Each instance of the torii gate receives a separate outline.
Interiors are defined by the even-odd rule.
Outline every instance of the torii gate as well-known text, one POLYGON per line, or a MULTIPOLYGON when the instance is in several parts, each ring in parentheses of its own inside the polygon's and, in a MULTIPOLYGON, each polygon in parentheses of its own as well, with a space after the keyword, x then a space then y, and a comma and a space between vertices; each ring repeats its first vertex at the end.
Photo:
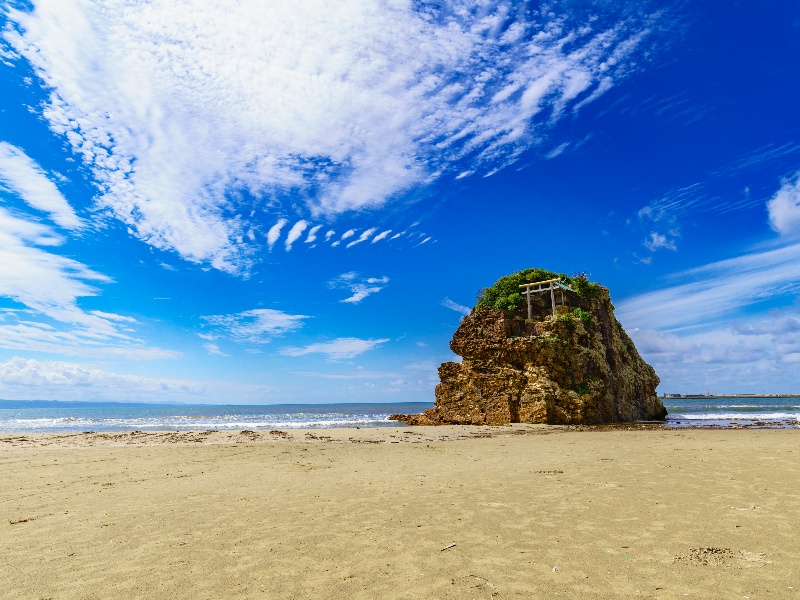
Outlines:
MULTIPOLYGON (((550 292, 551 301, 553 316, 557 315, 554 291, 556 287, 573 292, 575 291, 566 284, 562 283, 560 277, 539 282, 523 284, 518 287, 521 289, 525 288, 524 294, 527 298, 528 320, 532 319, 531 293, 550 292), (536 289, 532 289, 535 285, 536 289)), ((562 292, 562 304, 563 302, 563 290, 562 292)))

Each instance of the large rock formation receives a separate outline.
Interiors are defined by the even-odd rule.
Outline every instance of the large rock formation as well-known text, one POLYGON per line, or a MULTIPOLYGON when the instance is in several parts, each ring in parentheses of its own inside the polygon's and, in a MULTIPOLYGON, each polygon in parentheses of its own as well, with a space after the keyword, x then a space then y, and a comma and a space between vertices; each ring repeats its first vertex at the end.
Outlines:
POLYGON ((435 391, 435 407, 420 415, 396 415, 392 417, 412 425, 453 424, 479 424, 498 425, 511 423, 592 424, 654 420, 664 420, 667 412, 655 392, 659 379, 651 366, 640 357, 633 343, 614 316, 607 288, 593 284, 592 295, 566 292, 557 301, 557 316, 553 317, 549 294, 538 294, 533 297, 533 319, 527 319, 527 305, 525 301, 512 310, 478 305, 461 323, 450 344, 451 349, 463 358, 462 363, 448 362, 439 367, 440 382, 435 391))

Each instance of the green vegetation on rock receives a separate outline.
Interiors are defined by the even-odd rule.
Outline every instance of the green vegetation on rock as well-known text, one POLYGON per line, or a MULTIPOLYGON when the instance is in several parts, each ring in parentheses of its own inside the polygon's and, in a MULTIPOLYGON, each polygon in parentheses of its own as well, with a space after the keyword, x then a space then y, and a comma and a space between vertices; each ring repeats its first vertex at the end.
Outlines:
POLYGON ((592 321, 592 317, 591 313, 578 307, 573 310, 572 312, 558 315, 558 321, 566 323, 569 328, 574 328, 574 320, 580 320, 587 329, 591 326, 592 321))
MULTIPOLYGON (((553 279, 559 279, 574 290, 583 298, 587 299, 596 298, 600 292, 600 284, 592 282, 582 273, 572 276, 543 269, 532 268, 520 271, 501 277, 490 287, 484 288, 479 292, 476 307, 490 307, 510 311, 514 311, 522 305, 524 298, 520 292, 520 285, 553 279)), ((576 317, 587 323, 583 315, 576 315, 576 317)))

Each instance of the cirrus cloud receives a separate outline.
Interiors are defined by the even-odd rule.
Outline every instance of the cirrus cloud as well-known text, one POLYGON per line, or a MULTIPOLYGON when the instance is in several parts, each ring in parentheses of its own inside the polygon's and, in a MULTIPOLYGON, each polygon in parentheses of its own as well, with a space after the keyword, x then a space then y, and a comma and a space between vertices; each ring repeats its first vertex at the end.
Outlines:
POLYGON ((60 400, 110 400, 114 401, 129 400, 166 400, 173 401, 178 398, 195 400, 199 396, 204 396, 207 392, 199 382, 145 377, 109 372, 90 365, 60 361, 44 361, 14 357, 0 364, 0 391, 4 398, 29 399, 56 398, 60 400))
MULTIPOLYGON (((303 325, 303 321, 310 317, 303 315, 295 315, 272 309, 253 309, 233 314, 204 316, 201 318, 212 328, 216 335, 201 334, 202 338, 210 341, 215 339, 217 335, 227 337, 239 342, 266 343, 273 337, 300 329, 303 325)), ((213 348, 205 347, 213 353, 219 352, 219 347, 212 343, 213 348)))
POLYGON ((348 272, 338 276, 328 283, 329 287, 335 289, 347 289, 352 294, 344 299, 340 300, 341 303, 357 304, 367 297, 383 290, 389 282, 389 278, 385 276, 365 278, 361 277, 355 272, 348 272))
POLYGON ((84 225, 66 199, 37 163, 27 156, 23 150, 5 142, 0 141, 0 185, 4 186, 20 197, 33 208, 50 214, 54 222, 65 229, 77 229, 84 225))
POLYGON ((218 0, 187 0, 179 5, 167 0, 36 0, 30 10, 8 9, 4 40, 34 69, 50 96, 41 113, 55 133, 62 134, 90 171, 101 191, 97 205, 126 224, 136 236, 157 248, 176 251, 185 259, 235 273, 248 267, 258 226, 251 217, 253 204, 273 208, 282 198, 301 199, 312 216, 378 207, 409 190, 451 173, 495 173, 544 137, 553 124, 591 102, 633 71, 654 21, 638 3, 599 3, 580 15, 570 3, 552 3, 547 10, 518 11, 507 2, 489 1, 479 11, 467 0, 451 0, 438 4, 311 1, 307 2, 243 0, 232 6, 218 0))
POLYGON ((323 354, 334 360, 348 359, 353 358, 363 353, 379 346, 389 341, 389 338, 377 339, 361 339, 352 337, 336 338, 328 342, 315 343, 302 347, 287 347, 280 350, 281 354, 289 356, 296 357, 312 354, 323 354))
MULTIPOLYGON (((131 317, 98 310, 86 311, 78 304, 81 298, 99 295, 97 285, 111 283, 112 279, 73 259, 52 251, 67 240, 52 227, 38 218, 19 210, 12 212, 0 206, 0 297, 8 298, 26 308, 0 311, 0 348, 109 358, 148 359, 175 358, 179 353, 146 346, 143 341, 132 336, 130 326, 137 321, 131 317)), ((16 147, 0 142, 0 182, 6 188, 0 198, 8 193, 18 196, 28 207, 47 213, 50 219, 65 229, 80 229, 83 225, 65 198, 37 163, 16 147)))

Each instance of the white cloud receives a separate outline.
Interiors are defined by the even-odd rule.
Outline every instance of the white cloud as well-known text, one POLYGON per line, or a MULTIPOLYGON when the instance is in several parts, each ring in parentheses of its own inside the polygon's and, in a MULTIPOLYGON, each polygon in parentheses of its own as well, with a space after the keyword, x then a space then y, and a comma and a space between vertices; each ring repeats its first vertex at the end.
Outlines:
POLYGON ((559 156, 570 146, 570 142, 564 142, 546 154, 545 157, 547 160, 555 158, 559 156))
POLYGON ((328 230, 325 235, 324 241, 327 242, 335 235, 335 231, 333 230, 328 230))
POLYGON ((800 234, 800 173, 798 173, 793 180, 784 180, 780 189, 767 204, 770 224, 775 231, 785 236, 792 236, 800 234))
POLYGON ((349 248, 364 242, 370 237, 374 234, 377 229, 373 227, 366 230, 355 240, 347 244, 345 248, 349 248))
POLYGON ((24 352, 42 352, 63 355, 103 359, 154 360, 173 359, 181 356, 180 352, 146 346, 141 340, 113 331, 113 324, 107 322, 105 326, 111 330, 111 334, 94 328, 77 326, 55 322, 51 324, 40 320, 23 320, 12 314, 6 314, 0 320, 0 347, 24 352))
POLYGON ((0 141, 0 186, 4 186, 10 191, 16 194, 33 208, 49 214, 55 223, 66 229, 78 229, 84 225, 65 198, 36 162, 31 159, 19 148, 5 142, 0 141))
POLYGON ((720 199, 707 191, 707 183, 697 183, 668 191, 664 196, 652 201, 638 211, 637 216, 642 221, 675 223, 676 218, 690 210, 706 207, 713 202, 717 207, 720 203, 720 199))
POLYGON ((66 400, 135 400, 160 400, 193 399, 206 394, 203 386, 195 382, 134 376, 109 372, 89 365, 58 361, 41 361, 15 357, 0 364, 0 393, 4 398, 25 399, 52 398, 66 400))
POLYGON ((138 237, 157 248, 175 250, 185 259, 233 272, 248 268, 253 225, 248 216, 253 204, 275 206, 278 199, 299 191, 312 215, 378 207, 404 192, 469 164, 473 170, 494 172, 515 160, 525 149, 543 139, 552 124, 595 98, 631 72, 652 17, 607 3, 595 7, 606 15, 569 14, 572 4, 550 5, 547 11, 513 11, 498 0, 475 9, 471 1, 454 0, 440 4, 352 2, 344 11, 339 3, 243 0, 233 9, 217 0, 155 1, 132 4, 125 0, 38 0, 31 11, 9 9, 5 40, 32 65, 50 95, 42 114, 54 132, 64 136, 92 173, 101 190, 99 205, 128 225, 138 237))
POLYGON ((219 333, 239 342, 262 343, 268 342, 270 338, 300 329, 303 325, 303 321, 310 317, 303 315, 295 315, 272 309, 255 309, 233 314, 205 316, 201 318, 215 328, 219 333))
POLYGON ((224 352, 223 353, 218 344, 213 343, 209 342, 210 343, 203 344, 202 346, 208 353, 212 355, 225 356, 230 356, 224 352))
POLYGON ((712 392, 723 393, 756 392, 786 393, 800 386, 800 373, 794 365, 800 354, 800 344, 796 331, 800 324, 797 314, 789 315, 778 310, 771 313, 697 333, 680 335, 649 329, 628 330, 642 356, 653 365, 662 380, 661 390, 675 392, 697 392, 709 388, 712 392))
POLYGON ((618 303, 618 313, 623 324, 630 327, 668 329, 702 324, 735 317, 740 309, 766 300, 800 292, 800 242, 771 249, 753 252, 678 273, 672 277, 679 282, 674 286, 632 297, 618 303))
POLYGON ((652 252, 654 252, 661 248, 676 251, 677 249, 674 239, 669 239, 663 234, 653 231, 643 243, 646 248, 652 252))
POLYGON ((375 286, 369 287, 361 285, 356 285, 350 290, 354 293, 349 297, 340 301, 343 303, 348 303, 357 304, 370 295, 381 291, 384 287, 375 286))
POLYGON ((132 317, 120 315, 114 313, 110 313, 97 310, 89 311, 89 313, 102 318, 112 321, 117 321, 131 323, 137 323, 136 319, 132 317))
POLYGON ((87 314, 78 308, 76 301, 78 297, 95 295, 97 291, 90 283, 109 283, 111 279, 78 262, 35 247, 35 245, 58 246, 63 240, 46 226, 17 218, 4 209, 0 207, 0 296, 8 297, 56 320, 82 324, 88 326, 101 326, 99 317, 87 314))
POLYGON ((356 230, 355 229, 352 229, 348 230, 341 236, 340 241, 343 241, 355 235, 356 230))
POLYGON ((308 222, 304 220, 300 220, 292 226, 287 235, 285 242, 285 247, 286 251, 290 251, 295 241, 300 238, 302 234, 308 226, 308 222))
POLYGON ((279 238, 281 233, 282 228, 288 223, 287 219, 281 218, 270 228, 267 235, 267 240, 270 252, 279 238))
POLYGON ((232 396, 242 403, 263 403, 265 399, 289 401, 293 398, 279 388, 236 381, 188 380, 138 376, 112 372, 87 364, 58 361, 43 361, 16 357, 0 364, 0 398, 26 400, 32 399, 94 401, 167 402, 181 401, 193 403, 228 402, 232 396))
POLYGON ((309 244, 313 243, 317 238, 317 233, 322 227, 322 225, 318 225, 311 228, 308 233, 307 237, 304 243, 309 244))
POLYGON ((459 313, 465 316, 469 315, 471 313, 471 309, 468 307, 457 303, 446 297, 441 303, 442 306, 449 309, 459 313))
POLYGON ((323 354, 332 359, 350 359, 389 341, 389 339, 362 339, 350 337, 336 339, 328 342, 316 343, 303 347, 287 347, 280 350, 281 354, 296 357, 311 354, 323 354))
MULTIPOLYGON (((737 257, 708 264, 671 275, 672 286, 638 295, 617 303, 619 319, 625 325, 643 356, 653 364, 663 381, 662 389, 679 392, 707 388, 719 392, 785 392, 800 386, 800 372, 794 366, 800 357, 800 316, 796 309, 764 311, 764 307, 789 302, 800 292, 800 243, 794 238, 756 249, 737 257)), ((796 195, 797 182, 784 181, 780 190, 767 205, 774 227, 783 234, 792 235, 791 205, 796 195)), ((663 214, 647 210, 646 217, 657 221, 663 214)))
MULTIPOLYGON (((708 264, 673 275, 672 279, 680 282, 673 286, 629 298, 620 303, 618 312, 627 326, 645 329, 654 328, 658 330, 698 327, 717 321, 730 321, 744 309, 768 300, 776 300, 800 292, 800 242, 789 238, 770 248, 753 251, 737 257, 708 264)), ((794 214, 791 207, 800 200, 800 172, 794 181, 784 180, 780 189, 767 204, 773 226, 782 233, 789 235, 794 231, 794 214)), ((670 240, 661 240, 658 234, 650 234, 654 250, 670 240)), ((658 214, 654 217, 651 208, 647 207, 643 211, 648 218, 658 221, 658 214)))
POLYGON ((392 230, 390 229, 382 232, 375 236, 372 241, 373 244, 384 239, 390 234, 392 230))
POLYGON ((50 352, 74 355, 153 359, 175 357, 177 353, 147 346, 119 326, 135 322, 133 318, 100 311, 85 312, 78 304, 79 298, 98 295, 96 284, 111 283, 111 279, 79 262, 43 249, 37 246, 55 247, 65 241, 48 227, 13 215, 0 206, 0 297, 8 298, 27 307, 30 315, 23 320, 20 313, 4 313, 0 318, 0 347, 20 350, 50 352))
POLYGON ((350 291, 352 295, 339 302, 357 304, 367 297, 384 289, 390 278, 385 276, 378 278, 359 278, 358 273, 354 272, 347 272, 335 278, 328 283, 329 287, 336 289, 341 287, 350 291))

